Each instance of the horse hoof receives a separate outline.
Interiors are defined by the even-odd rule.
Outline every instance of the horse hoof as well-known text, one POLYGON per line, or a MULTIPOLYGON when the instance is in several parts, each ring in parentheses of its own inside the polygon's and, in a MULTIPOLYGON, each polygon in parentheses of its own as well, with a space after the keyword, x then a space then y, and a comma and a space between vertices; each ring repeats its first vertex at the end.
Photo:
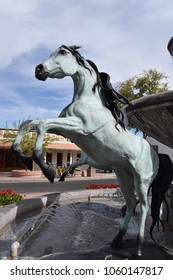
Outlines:
POLYGON ((59 181, 65 181, 65 180, 64 176, 60 176, 59 181))
POLYGON ((45 175, 48 180, 53 184, 54 183, 54 179, 56 174, 55 168, 52 166, 48 166, 48 168, 44 170, 42 170, 44 175, 45 175))

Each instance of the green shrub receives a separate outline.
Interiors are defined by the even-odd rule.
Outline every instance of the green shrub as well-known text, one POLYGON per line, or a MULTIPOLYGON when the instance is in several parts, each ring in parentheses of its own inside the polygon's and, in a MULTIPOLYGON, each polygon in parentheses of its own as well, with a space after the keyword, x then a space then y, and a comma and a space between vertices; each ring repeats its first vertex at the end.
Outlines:
POLYGON ((10 189, 6 189, 8 190, 0 190, 0 206, 6 205, 18 202, 22 200, 23 198, 22 196, 14 192, 10 189))

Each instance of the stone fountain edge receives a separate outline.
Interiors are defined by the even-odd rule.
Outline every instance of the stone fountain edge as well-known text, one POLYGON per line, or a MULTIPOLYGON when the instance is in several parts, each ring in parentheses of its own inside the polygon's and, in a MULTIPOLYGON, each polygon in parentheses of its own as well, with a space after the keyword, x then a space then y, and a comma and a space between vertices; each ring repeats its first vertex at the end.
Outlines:
POLYGON ((74 203, 84 201, 89 201, 91 197, 94 197, 112 195, 116 193, 116 189, 108 189, 104 190, 97 189, 93 190, 88 190, 76 191, 70 192, 45 194, 45 195, 37 197, 24 200, 17 203, 4 206, 0 206, 0 230, 2 230, 5 226, 13 221, 17 218, 33 210, 35 210, 44 207, 48 207, 59 195, 59 205, 67 204, 69 201, 74 203))

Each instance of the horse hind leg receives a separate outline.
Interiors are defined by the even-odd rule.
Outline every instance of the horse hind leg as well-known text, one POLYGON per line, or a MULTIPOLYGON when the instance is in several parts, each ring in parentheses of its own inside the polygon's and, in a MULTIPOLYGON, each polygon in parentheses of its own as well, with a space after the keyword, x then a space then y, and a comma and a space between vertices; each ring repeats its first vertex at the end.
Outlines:
POLYGON ((118 233, 115 237, 111 243, 111 247, 113 250, 124 247, 123 246, 123 236, 126 234, 128 227, 130 221, 132 216, 133 216, 134 210, 138 202, 134 190, 133 179, 131 174, 125 171, 121 174, 121 176, 116 171, 117 178, 124 196, 127 208, 127 210, 122 224, 118 233))
POLYGON ((130 220, 133 215, 135 207, 136 207, 137 201, 134 195, 134 201, 131 203, 130 203, 126 201, 127 210, 125 215, 123 223, 118 233, 115 237, 111 243, 111 247, 113 250, 124 247, 123 246, 123 236, 126 234, 130 220))

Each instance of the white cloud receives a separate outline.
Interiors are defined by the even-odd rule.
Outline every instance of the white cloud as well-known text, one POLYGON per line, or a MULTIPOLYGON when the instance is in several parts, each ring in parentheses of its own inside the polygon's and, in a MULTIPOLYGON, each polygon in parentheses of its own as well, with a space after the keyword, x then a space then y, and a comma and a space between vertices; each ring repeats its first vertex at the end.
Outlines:
MULTIPOLYGON (((12 118, 18 117, 17 108, 20 108, 20 112, 26 116, 25 111, 35 107, 42 117, 47 117, 49 113, 54 105, 53 100, 57 98, 62 89, 69 90, 69 94, 65 95, 64 103, 71 99, 72 84, 69 79, 59 80, 48 80, 44 83, 37 81, 34 76, 34 69, 36 65, 46 59, 52 51, 62 44, 78 44, 84 46, 80 51, 85 57, 94 61, 98 67, 100 71, 104 71, 110 74, 112 82, 121 81, 139 73, 144 69, 155 68, 167 74, 170 78, 170 82, 172 86, 173 67, 172 62, 166 48, 168 40, 173 34, 172 24, 173 6, 171 0, 131 0, 125 2, 121 0, 94 0, 96 1, 88 0, 81 1, 69 0, 34 0, 27 1, 19 0, 8 0, 0 2, 0 27, 1 41, 0 64, 0 96, 6 100, 6 106, 0 108, 0 115, 7 119, 11 113, 12 118), (52 108, 51 102, 43 104, 43 99, 50 95, 52 98, 52 108), (12 99, 16 100, 11 108, 8 105, 8 99, 10 105, 12 99), (36 98, 34 100, 34 93, 37 98, 38 103, 34 105, 36 98), (22 106, 26 107, 22 110, 22 106), (28 93, 32 91, 31 95, 28 93)), ((57 111, 61 110, 62 102, 59 106, 57 100, 57 111)))
POLYGON ((9 127, 13 128, 13 124, 16 123, 26 120, 29 118, 32 119, 38 119, 43 120, 49 118, 55 118, 59 115, 60 111, 54 110, 49 110, 49 109, 38 106, 34 106, 28 105, 27 107, 23 106, 8 105, 6 106, 1 108, 1 105, 0 107, 1 115, 0 124, 0 128, 2 128, 6 126, 7 123, 8 127, 9 127))

